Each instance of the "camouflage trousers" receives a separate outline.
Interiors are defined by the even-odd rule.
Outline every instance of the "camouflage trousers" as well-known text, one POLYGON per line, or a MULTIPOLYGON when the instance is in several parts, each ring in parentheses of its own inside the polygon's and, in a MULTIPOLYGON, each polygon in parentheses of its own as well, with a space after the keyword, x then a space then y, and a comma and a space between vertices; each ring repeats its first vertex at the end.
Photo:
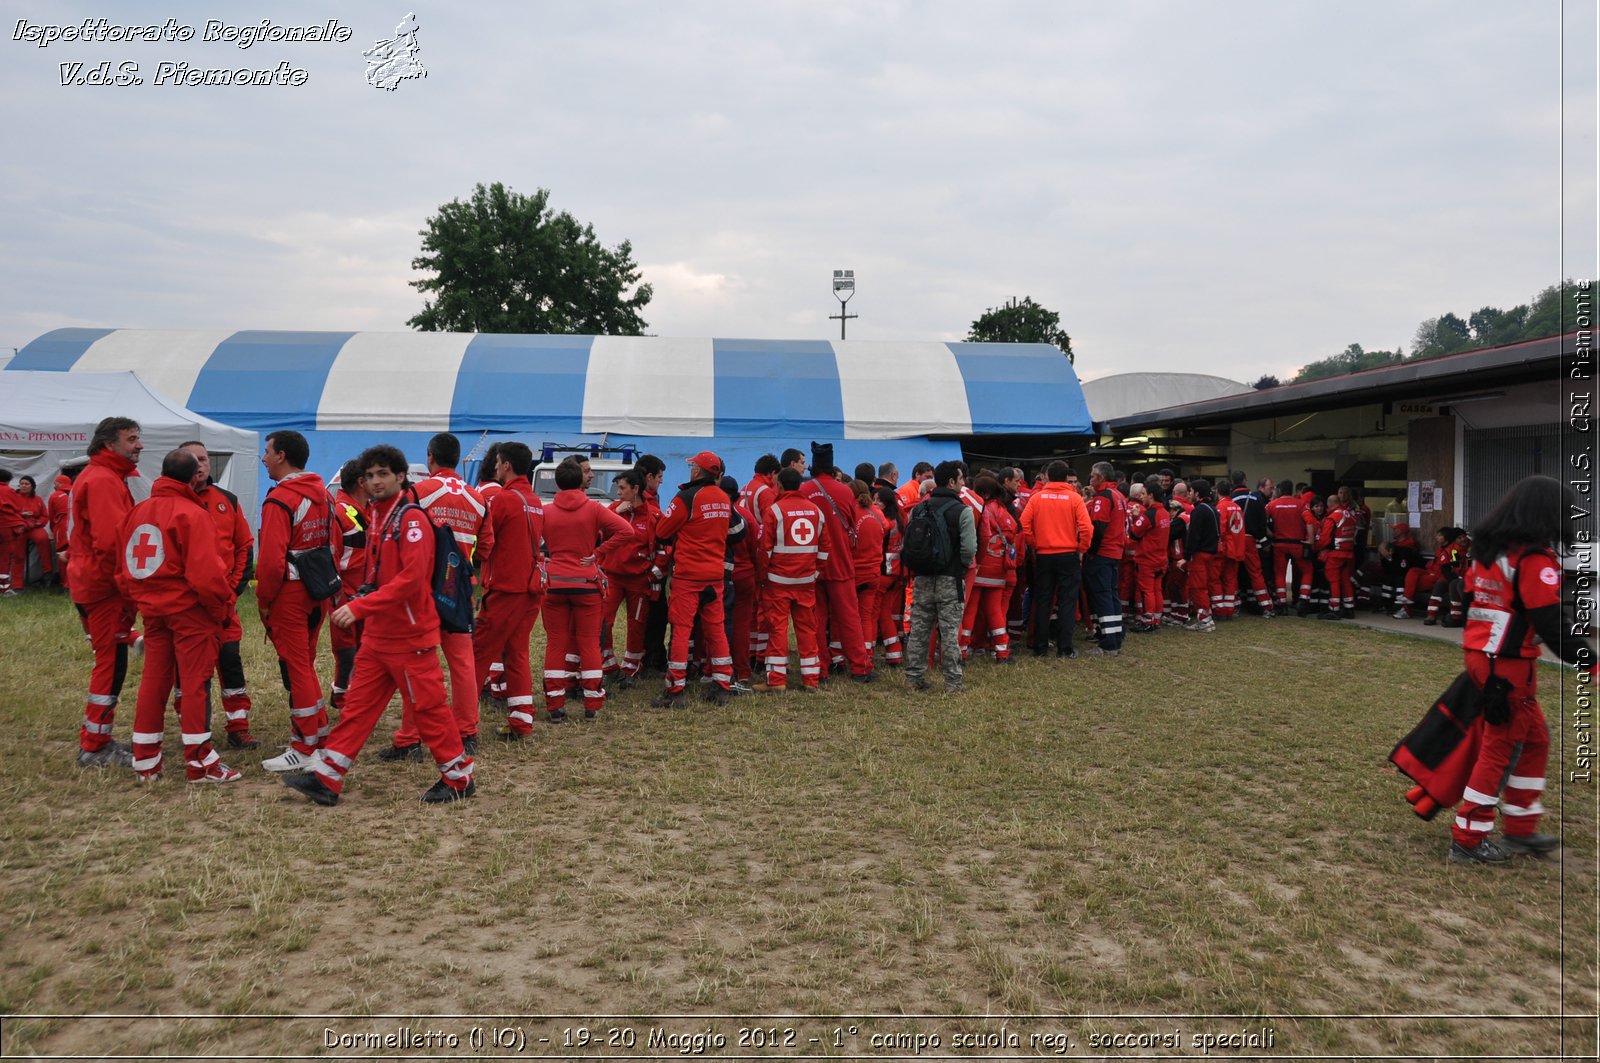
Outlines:
POLYGON ((908 680, 914 682, 920 679, 926 671, 932 637, 935 630, 939 633, 943 675, 947 687, 960 687, 964 675, 958 637, 963 609, 961 577, 916 575, 914 579, 910 629, 906 644, 904 672, 908 680))

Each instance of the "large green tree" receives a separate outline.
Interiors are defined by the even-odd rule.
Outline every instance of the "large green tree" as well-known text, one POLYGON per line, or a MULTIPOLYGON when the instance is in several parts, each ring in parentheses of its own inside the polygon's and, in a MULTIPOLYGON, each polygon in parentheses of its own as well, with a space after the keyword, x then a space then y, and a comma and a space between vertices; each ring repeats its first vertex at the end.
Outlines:
POLYGON ((1020 301, 1014 298, 1001 307, 990 308, 972 324, 966 340, 974 342, 1050 343, 1059 348, 1071 362, 1074 358, 1069 335, 1059 327, 1059 314, 1048 310, 1036 303, 1029 297, 1023 297, 1020 301))
POLYGON ((1401 351, 1365 351, 1360 344, 1352 343, 1341 354, 1310 363, 1302 367, 1291 382, 1296 383, 1336 376, 1365 369, 1396 363, 1404 359, 1401 351))
POLYGON ((650 284, 638 284, 641 275, 628 240, 609 250, 596 238, 592 225, 582 225, 568 212, 555 213, 548 208, 549 190, 540 189, 528 197, 497 183, 476 186, 468 201, 453 200, 440 207, 421 231, 423 253, 412 261, 413 268, 431 274, 410 284, 431 297, 406 324, 424 331, 623 335, 642 335, 647 324, 639 313, 653 297, 650 284))

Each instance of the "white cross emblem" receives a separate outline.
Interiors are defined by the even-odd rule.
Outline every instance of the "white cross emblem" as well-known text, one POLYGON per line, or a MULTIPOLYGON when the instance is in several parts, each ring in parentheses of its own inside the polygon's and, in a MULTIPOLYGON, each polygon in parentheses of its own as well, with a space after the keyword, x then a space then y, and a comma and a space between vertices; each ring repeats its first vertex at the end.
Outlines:
POLYGON ((792 537, 795 544, 799 546, 805 546, 811 544, 816 536, 816 528, 810 519, 805 517, 796 518, 791 527, 792 537))
POLYGON ((150 577, 160 569, 165 559, 164 543, 160 529, 147 523, 137 526, 125 547, 124 564, 132 578, 142 580, 150 577))

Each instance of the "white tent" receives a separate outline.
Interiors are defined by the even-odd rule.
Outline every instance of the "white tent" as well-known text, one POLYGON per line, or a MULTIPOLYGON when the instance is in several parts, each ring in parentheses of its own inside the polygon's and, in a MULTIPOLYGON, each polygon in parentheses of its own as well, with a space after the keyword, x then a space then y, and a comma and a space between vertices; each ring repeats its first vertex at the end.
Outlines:
POLYGON ((7 371, 0 378, 0 465, 19 475, 34 476, 41 494, 48 495, 64 463, 81 463, 97 422, 108 416, 127 416, 140 423, 144 448, 139 465, 140 477, 129 481, 136 498, 147 497, 166 453, 191 439, 203 441, 211 455, 213 476, 218 485, 238 496, 241 509, 254 526, 258 515, 259 434, 210 420, 160 397, 133 372, 69 374, 45 371, 7 371))

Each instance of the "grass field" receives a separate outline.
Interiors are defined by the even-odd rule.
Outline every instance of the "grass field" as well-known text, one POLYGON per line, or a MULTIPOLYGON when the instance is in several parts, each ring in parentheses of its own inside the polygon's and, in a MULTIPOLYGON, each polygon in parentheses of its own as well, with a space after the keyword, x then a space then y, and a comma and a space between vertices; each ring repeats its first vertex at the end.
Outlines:
MULTIPOLYGON (((399 710, 385 718, 335 809, 314 808, 257 767, 287 736, 286 702, 250 600, 242 611, 260 751, 223 754, 247 778, 229 787, 138 786, 128 772, 74 766, 89 650, 63 597, 37 594, 0 603, 0 793, 0 1008, 5 1054, 383 1055, 401 1049, 327 1047, 327 1031, 457 1030, 465 1047, 469 1020, 376 1017, 507 1016, 528 1037, 521 1054, 679 1055, 675 1040, 645 1051, 650 1031, 725 1033, 705 1055, 817 1054, 885 1058, 872 1037, 936 1033, 947 1056, 967 1033, 1002 1038, 986 1052, 1051 1055, 1058 1031, 1069 1056, 1199 1054, 1192 1036, 1272 1030, 1272 1055, 1524 1057, 1593 1052, 1596 1002, 1595 790, 1563 783, 1575 746, 1559 694, 1573 673, 1541 672, 1553 737, 1547 826, 1566 838, 1561 858, 1487 870, 1446 865, 1447 816, 1426 824, 1411 815, 1386 754, 1460 668, 1459 649, 1336 625, 1243 618, 1209 637, 1173 631, 1130 640, 1120 660, 971 665, 965 696, 910 695, 896 676, 867 687, 831 682, 820 695, 759 696, 677 712, 647 709, 653 683, 613 698, 599 722, 539 726, 531 743, 482 748, 477 799, 459 807, 425 808, 415 798, 437 777, 430 766, 376 762, 399 710), (1146 1046, 1107 1048, 1106 1035, 1141 1033, 1146 1046)), ((139 673, 135 664, 117 718, 117 738, 126 740, 139 673)), ((181 757, 170 721, 167 757, 181 757)))

